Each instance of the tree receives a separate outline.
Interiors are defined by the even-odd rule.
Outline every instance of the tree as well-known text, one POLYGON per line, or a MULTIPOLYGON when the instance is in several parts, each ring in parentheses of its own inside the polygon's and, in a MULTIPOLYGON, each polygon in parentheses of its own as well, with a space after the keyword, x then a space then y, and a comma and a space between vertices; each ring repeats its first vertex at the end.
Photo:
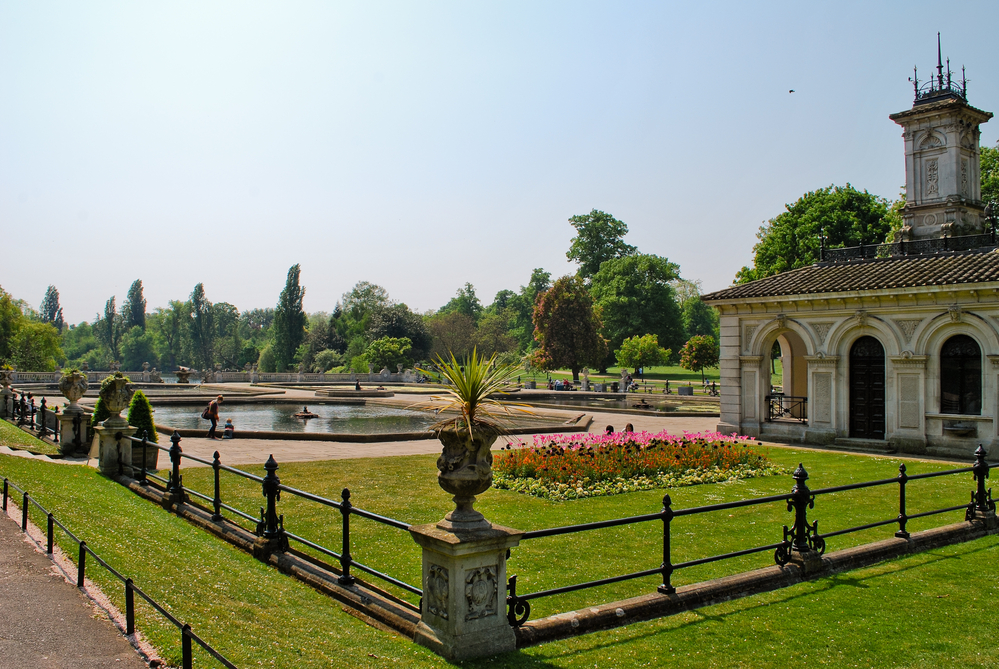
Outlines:
POLYGON ((366 361, 374 366, 377 371, 387 367, 390 371, 395 371, 398 365, 409 366, 412 362, 406 354, 411 348, 411 341, 407 338, 384 337, 370 343, 364 354, 366 361))
POLYGON ((111 361, 120 361, 120 342, 125 333, 124 317, 116 309, 116 298, 113 296, 106 301, 103 319, 100 315, 96 315, 93 327, 94 335, 104 348, 111 361))
POLYGON ((704 368, 717 366, 719 361, 718 347, 714 338, 710 336, 703 336, 699 335, 690 338, 684 345, 680 352, 680 366, 691 371, 700 371, 702 375, 702 384, 704 381, 704 368))
POLYGON ((174 370, 181 364, 188 362, 186 357, 191 349, 191 343, 190 334, 192 330, 192 303, 188 301, 170 300, 168 309, 158 308, 148 318, 149 329, 153 332, 157 349, 157 357, 167 369, 174 370))
POLYGON ((215 333, 213 345, 214 361, 222 365, 224 369, 238 369, 238 360, 243 348, 241 339, 239 335, 239 310, 233 305, 226 302, 214 303, 212 308, 215 333))
POLYGON ((477 321, 483 310, 482 305, 476 295, 474 287, 471 283, 466 282, 465 286, 457 291, 456 295, 445 305, 439 311, 439 313, 461 313, 466 315, 477 321))
POLYGON ((141 280, 136 279, 130 286, 122 311, 126 330, 130 330, 134 327, 140 327, 144 329, 146 324, 146 301, 143 295, 143 288, 141 280))
POLYGON ((494 354, 507 352, 515 349, 517 345, 516 340, 508 334, 508 324, 509 320, 506 314, 487 313, 480 319, 475 335, 475 348, 483 355, 490 357, 494 354))
POLYGON ((471 352, 474 346, 476 329, 474 321, 471 316, 458 312, 435 314, 427 319, 427 327, 433 338, 431 355, 435 358, 440 357, 446 359, 452 355, 456 357, 467 357, 471 352))
POLYGON ((816 263, 820 256, 820 235, 825 235, 825 245, 830 248, 882 243, 891 229, 890 201, 864 191, 858 191, 848 183, 844 188, 832 185, 805 194, 793 204, 785 205, 786 210, 760 227, 756 237, 760 240, 754 247, 754 267, 742 267, 736 275, 736 283, 743 283, 816 263))
MULTIPOLYGON (((145 432, 149 442, 158 443, 158 437, 153 418, 153 411, 149 400, 141 390, 136 390, 131 398, 128 409, 127 420, 129 424, 137 429, 136 438, 141 438, 145 432)), ((141 448, 132 448, 137 460, 141 458, 141 448)))
POLYGON ((122 336, 120 348, 122 357, 121 362, 124 369, 131 371, 140 370, 144 362, 148 362, 153 366, 157 365, 155 349, 155 342, 153 334, 138 326, 134 326, 122 336))
POLYGON ((539 296, 534 311, 533 319, 538 346, 531 358, 534 367, 545 371, 568 368, 572 371, 574 380, 578 380, 579 371, 586 365, 600 365, 607 356, 607 343, 600 333, 602 326, 600 316, 582 279, 579 275, 562 277, 547 291, 539 296))
POLYGON ((980 147, 981 198, 986 204, 991 203, 994 211, 994 215, 999 216, 999 141, 996 147, 980 147))
POLYGON ((191 318, 189 322, 189 332, 195 361, 202 369, 209 370, 214 368, 214 347, 216 332, 214 321, 214 313, 213 304, 207 299, 202 282, 198 283, 192 292, 190 299, 190 306, 191 318))
POLYGON ((570 249, 566 254, 568 259, 579 264, 578 275, 585 279, 590 279, 598 272, 602 263, 608 260, 628 256, 638 252, 635 247, 624 243, 623 238, 629 230, 625 223, 604 212, 594 209, 589 214, 574 216, 568 219, 578 234, 571 239, 570 249))
POLYGON ((300 272, 300 264, 295 264, 288 271, 285 288, 281 292, 274 316, 274 345, 273 350, 278 371, 284 372, 293 364, 297 350, 305 339, 307 318, 303 308, 303 300, 306 289, 299 284, 300 272))
POLYGON ((624 368, 631 367, 637 374, 640 368, 652 367, 665 365, 672 354, 671 350, 662 348, 659 344, 657 335, 652 334, 627 338, 623 341, 621 347, 616 353, 617 362, 619 367, 624 368))
POLYGON ((56 327, 61 334, 65 325, 63 314, 63 310, 59 303, 59 293, 54 285, 49 285, 40 308, 40 314, 42 322, 51 324, 56 327))
MULTIPOLYGON (((408 338, 412 345, 411 356, 417 360, 425 360, 429 358, 433 343, 433 338, 422 316, 411 311, 407 305, 400 303, 376 308, 371 314, 368 324, 367 335, 372 341, 386 337, 399 338, 408 338)), ((329 348, 334 348, 338 341, 331 341, 329 348)))
MULTIPOLYGON (((656 334, 661 345, 674 351, 678 350, 685 339, 681 313, 673 295, 671 283, 678 278, 679 267, 662 256, 637 254, 605 261, 592 280, 590 288, 594 300, 600 308, 604 326, 602 333, 610 342, 611 350, 618 350, 625 338, 647 334, 656 334)), ((610 361, 602 361, 601 368, 605 368, 610 361)))
POLYGON ((689 298, 681 304, 681 314, 686 339, 696 335, 706 335, 715 336, 719 323, 718 316, 714 309, 697 296, 689 298))
POLYGON ((58 360, 64 358, 63 353, 59 345, 59 333, 52 324, 33 321, 23 318, 14 336, 12 344, 13 351, 12 362, 18 369, 29 371, 55 371, 58 360))

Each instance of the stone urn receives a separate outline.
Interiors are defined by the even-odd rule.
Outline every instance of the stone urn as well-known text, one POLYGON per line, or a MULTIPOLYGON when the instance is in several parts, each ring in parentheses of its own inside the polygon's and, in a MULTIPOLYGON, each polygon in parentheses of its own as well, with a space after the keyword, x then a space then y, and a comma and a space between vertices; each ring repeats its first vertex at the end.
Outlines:
POLYGON ((110 413, 110 417, 101 424, 105 427, 110 428, 128 427, 128 421, 119 414, 127 408, 134 392, 128 379, 119 372, 115 373, 103 381, 99 395, 103 404, 110 413))
POLYGON ((178 384, 186 384, 190 383, 189 378, 192 372, 188 369, 178 369, 176 372, 178 384))
POLYGON ((83 408, 78 404, 78 400, 84 396, 89 387, 87 375, 81 371, 75 370, 71 370, 63 375, 59 382, 59 390, 69 402, 64 413, 71 414, 79 414, 83 413, 83 408))
POLYGON ((447 514, 436 526, 449 532, 488 529, 491 525, 473 506, 476 495, 483 493, 491 487, 493 480, 491 447, 499 434, 495 430, 478 428, 470 434, 468 430, 452 427, 439 431, 438 437, 443 446, 442 453, 437 462, 439 486, 452 495, 457 508, 447 514))
POLYGON ((6 391, 9 387, 13 381, 15 372, 13 368, 7 369, 0 369, 0 386, 6 391))

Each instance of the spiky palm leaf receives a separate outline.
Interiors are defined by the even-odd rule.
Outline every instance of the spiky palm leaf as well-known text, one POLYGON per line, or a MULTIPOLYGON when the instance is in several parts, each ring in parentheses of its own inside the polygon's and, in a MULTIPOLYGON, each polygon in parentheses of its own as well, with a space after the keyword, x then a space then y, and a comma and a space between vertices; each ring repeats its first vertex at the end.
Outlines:
MULTIPOLYGON (((495 393, 504 393, 519 370, 516 365, 495 365, 496 354, 488 358, 479 356, 474 348, 470 356, 459 362, 451 352, 447 360, 438 355, 434 370, 450 382, 443 395, 432 396, 429 402, 414 405, 414 408, 442 413, 458 413, 455 417, 445 419, 433 425, 431 429, 438 431, 449 428, 467 429, 471 437, 475 428, 484 428, 503 434, 506 430, 501 422, 515 412, 532 413, 525 405, 503 403, 489 396, 495 393)), ((419 370, 429 374, 433 372, 426 370, 419 370)))

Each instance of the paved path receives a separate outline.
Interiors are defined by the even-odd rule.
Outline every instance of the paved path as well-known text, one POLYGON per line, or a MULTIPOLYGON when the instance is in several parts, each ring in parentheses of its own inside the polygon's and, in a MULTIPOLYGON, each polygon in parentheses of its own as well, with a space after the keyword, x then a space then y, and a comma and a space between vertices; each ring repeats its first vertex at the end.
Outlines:
POLYGON ((16 522, 0 511, 0 669, 77 669, 114 667, 124 669, 140 669, 147 666, 129 642, 100 610, 76 588, 65 580, 51 561, 26 541, 16 522))

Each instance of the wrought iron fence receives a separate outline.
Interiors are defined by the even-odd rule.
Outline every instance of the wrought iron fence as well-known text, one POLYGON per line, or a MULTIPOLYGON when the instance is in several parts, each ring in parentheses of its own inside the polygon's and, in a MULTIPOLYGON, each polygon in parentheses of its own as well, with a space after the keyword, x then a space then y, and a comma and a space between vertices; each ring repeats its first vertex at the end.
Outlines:
POLYGON ((253 530, 257 536, 280 541, 290 540, 337 560, 341 571, 338 581, 341 585, 351 585, 356 579, 351 570, 359 570, 421 598, 424 592, 419 588, 355 560, 351 550, 351 517, 356 516, 408 532, 409 523, 364 510, 353 505, 350 490, 344 487, 339 501, 327 498, 282 484, 277 474, 278 465, 272 455, 263 466, 267 474, 262 477, 222 464, 219 451, 214 451, 212 462, 182 452, 180 435, 175 431, 170 440, 172 445, 168 448, 148 441, 148 437, 144 432, 142 438, 118 435, 117 439, 126 439, 132 443, 133 455, 138 451, 141 455, 139 468, 133 464, 134 475, 141 484, 148 484, 149 479, 160 482, 176 501, 184 501, 187 495, 211 504, 215 521, 224 519, 223 510, 253 524, 253 530), (284 516, 277 513, 277 504, 282 492, 337 510, 341 516, 341 548, 337 551, 284 529, 284 516), (223 471, 261 484, 266 503, 258 517, 223 502, 221 475, 223 471), (214 472, 214 492, 210 496, 184 486, 179 467, 183 459, 210 466, 214 472), (146 470, 147 451, 151 447, 169 453, 171 469, 167 479, 146 470))
POLYGON ((820 246, 820 262, 839 262, 860 259, 884 258, 902 256, 931 254, 949 251, 965 251, 996 246, 996 234, 993 225, 993 230, 985 234, 950 237, 867 245, 831 249, 820 246))
POLYGON ((58 408, 48 409, 46 398, 42 398, 37 406, 32 393, 15 391, 4 401, 3 413, 2 417, 14 423, 19 427, 26 427, 41 438, 48 437, 55 443, 59 442, 60 435, 58 415, 58 408))
POLYGON ((540 538, 650 522, 662 522, 662 563, 658 566, 635 572, 524 594, 517 594, 517 574, 509 577, 507 602, 509 623, 514 626, 523 625, 530 617, 530 602, 537 599, 660 574, 662 583, 656 588, 659 593, 668 594, 675 592, 671 576, 678 570, 772 550, 775 563, 783 566, 790 561, 793 551, 814 551, 821 555, 826 549, 826 540, 838 536, 884 526, 898 524, 895 537, 908 538, 907 524, 910 520, 963 510, 967 521, 979 514, 994 513, 996 508, 989 489, 984 488, 990 469, 984 449, 980 446, 975 452, 974 466, 908 476, 905 464, 900 464, 898 477, 812 490, 806 484, 808 473, 800 463, 793 475, 794 485, 790 493, 767 496, 677 510, 673 510, 670 494, 663 496, 663 507, 659 512, 629 517, 526 532, 521 539, 522 543, 540 538), (672 521, 677 518, 772 503, 786 504, 788 512, 794 512, 792 527, 784 525, 781 541, 678 563, 672 563, 672 521), (818 520, 808 523, 807 511, 814 508, 817 496, 896 484, 899 491, 898 515, 892 518, 825 533, 818 532, 818 520), (912 481, 971 472, 976 482, 970 502, 911 514, 906 507, 906 485, 912 481))
POLYGON ((779 420, 794 420, 803 423, 807 423, 807 397, 791 396, 784 395, 780 393, 765 396, 765 400, 768 408, 767 417, 767 422, 779 420))
POLYGON ((55 527, 60 528, 78 547, 77 572, 76 587, 83 588, 85 584, 87 558, 88 554, 100 565, 124 585, 126 608, 126 635, 133 635, 135 631, 135 615, 134 598, 136 594, 145 601, 172 624, 181 632, 182 664, 183 669, 191 669, 193 665, 193 641, 224 666, 231 669, 239 668, 192 631, 190 624, 181 622, 148 594, 135 585, 132 579, 125 576, 105 561, 61 522, 57 519, 25 490, 3 477, 2 510, 6 514, 8 507, 9 488, 13 488, 22 494, 21 509, 21 530, 27 532, 29 516, 29 507, 33 505, 46 516, 46 552, 51 555, 54 549, 55 539, 55 527))

